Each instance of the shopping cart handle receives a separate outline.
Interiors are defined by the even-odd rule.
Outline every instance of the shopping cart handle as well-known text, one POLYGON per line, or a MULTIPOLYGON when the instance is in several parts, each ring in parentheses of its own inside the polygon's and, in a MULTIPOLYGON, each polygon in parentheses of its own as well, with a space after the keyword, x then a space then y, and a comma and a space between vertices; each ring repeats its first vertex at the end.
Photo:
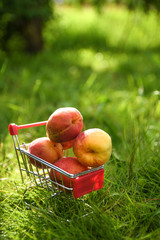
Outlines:
POLYGON ((43 122, 38 122, 34 123, 21 125, 17 125, 14 123, 9 124, 8 129, 10 133, 10 135, 18 135, 18 130, 21 129, 33 127, 39 126, 46 125, 47 121, 41 121, 43 122))

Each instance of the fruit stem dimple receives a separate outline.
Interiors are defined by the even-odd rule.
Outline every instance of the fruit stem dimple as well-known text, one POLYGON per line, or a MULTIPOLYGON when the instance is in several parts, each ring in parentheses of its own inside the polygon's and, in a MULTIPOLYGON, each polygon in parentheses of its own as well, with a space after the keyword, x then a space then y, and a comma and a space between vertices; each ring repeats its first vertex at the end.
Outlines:
POLYGON ((90 152, 91 153, 95 153, 95 151, 91 149, 90 152))

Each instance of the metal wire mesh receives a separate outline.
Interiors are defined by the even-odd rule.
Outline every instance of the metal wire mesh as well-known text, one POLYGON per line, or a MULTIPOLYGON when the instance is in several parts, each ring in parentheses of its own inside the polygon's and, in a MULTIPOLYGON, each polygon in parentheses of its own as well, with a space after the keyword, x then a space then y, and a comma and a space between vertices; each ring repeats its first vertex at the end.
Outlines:
MULTIPOLYGON (((28 144, 24 144, 20 145, 18 137, 18 135, 14 135, 12 136, 13 138, 14 146, 17 158, 22 181, 24 184, 28 184, 38 186, 45 188, 54 192, 54 193, 63 191, 72 193, 73 189, 73 186, 69 187, 65 185, 63 180, 63 176, 67 176, 68 178, 73 179, 77 177, 85 175, 103 168, 103 166, 97 167, 98 168, 93 168, 83 172, 76 174, 71 174, 59 168, 54 165, 49 163, 42 159, 28 152, 28 144), (56 176, 55 171, 59 172, 62 179, 58 180, 56 176), (54 182, 52 178, 51 180, 50 173, 51 169, 52 169, 54 177, 54 182), (35 161, 31 163, 30 159, 31 158, 35 161), (41 168, 37 167, 38 164, 38 167, 40 163, 41 167, 41 168)), ((71 152, 70 149, 64 151, 64 157, 66 157, 71 156, 71 152)))

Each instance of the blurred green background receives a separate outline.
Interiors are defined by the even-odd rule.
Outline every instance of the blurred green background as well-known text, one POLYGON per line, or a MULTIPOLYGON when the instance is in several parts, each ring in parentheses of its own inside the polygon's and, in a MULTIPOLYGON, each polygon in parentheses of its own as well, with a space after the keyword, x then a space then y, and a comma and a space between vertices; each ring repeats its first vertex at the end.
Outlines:
MULTIPOLYGON (((128 0, 106 1, 86 0, 73 1, 25 0, 4 1, 0 0, 0 140, 1 172, 3 212, 3 223, 2 239, 13 239, 14 233, 18 231, 17 239, 45 239, 63 239, 58 235, 62 230, 56 225, 52 233, 53 222, 49 224, 46 218, 44 223, 39 223, 45 234, 40 238, 38 226, 34 223, 38 222, 38 214, 36 221, 32 219, 33 228, 30 235, 23 235, 24 227, 21 223, 11 222, 9 217, 10 211, 14 212, 15 219, 20 219, 19 215, 20 211, 26 217, 26 211, 17 208, 17 203, 11 205, 20 194, 19 192, 15 194, 15 181, 19 181, 20 177, 17 173, 18 167, 11 137, 8 132, 8 123, 22 124, 47 120, 52 112, 60 107, 71 106, 76 108, 82 113, 84 120, 84 129, 96 127, 103 129, 111 135, 113 144, 113 150, 111 158, 105 168, 105 182, 103 190, 88 196, 89 203, 95 207, 94 201, 100 199, 94 214, 100 214, 85 231, 84 239, 114 239, 159 239, 160 229, 160 214, 159 210, 160 192, 160 130, 160 19, 159 15, 160 7, 159 1, 148 1, 142 0, 138 1, 128 0), (91 230, 93 226, 101 226, 100 219, 105 222, 112 221, 113 225, 108 223, 112 230, 110 234, 105 238, 106 234, 105 228, 99 233, 99 227, 95 228, 95 233, 91 230), (49 226, 49 233, 45 232, 46 226, 49 226), (10 193, 13 197, 10 203, 10 193), (110 205, 108 217, 107 210, 110 205)), ((30 129, 20 133, 23 141, 28 142, 45 134, 44 129, 30 129)), ((69 231, 76 232, 77 228, 72 222, 70 230, 62 223, 65 239, 72 239, 69 231)), ((34 194, 31 199, 37 201, 34 194)), ((29 223, 26 223, 26 229, 29 229, 29 223)), ((42 206, 47 211, 48 205, 42 206)), ((78 208, 75 202, 72 207, 78 208)), ((79 239, 77 234, 73 239, 79 239)), ((64 209, 62 201, 61 208, 64 209)), ((16 189, 20 186, 16 184, 16 189)))

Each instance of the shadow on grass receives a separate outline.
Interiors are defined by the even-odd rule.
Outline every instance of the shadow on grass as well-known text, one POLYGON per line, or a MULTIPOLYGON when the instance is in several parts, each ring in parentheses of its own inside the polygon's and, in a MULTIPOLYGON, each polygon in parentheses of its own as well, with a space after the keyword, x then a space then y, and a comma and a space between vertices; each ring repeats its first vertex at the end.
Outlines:
POLYGON ((17 233, 14 239, 43 239, 47 237, 47 239, 75 239, 79 240, 84 239, 103 239, 110 240, 121 239, 119 232, 115 230, 113 222, 114 220, 107 214, 102 213, 96 206, 90 206, 87 202, 87 200, 81 199, 74 200, 68 196, 63 196, 63 195, 52 197, 44 190, 33 189, 26 192, 23 196, 19 193, 18 198, 13 195, 12 199, 12 203, 6 200, 6 206, 8 203, 8 208, 14 209, 14 210, 10 217, 8 217, 6 222, 4 222, 5 230, 2 235, 7 237, 7 239, 12 239, 16 230, 17 233))

